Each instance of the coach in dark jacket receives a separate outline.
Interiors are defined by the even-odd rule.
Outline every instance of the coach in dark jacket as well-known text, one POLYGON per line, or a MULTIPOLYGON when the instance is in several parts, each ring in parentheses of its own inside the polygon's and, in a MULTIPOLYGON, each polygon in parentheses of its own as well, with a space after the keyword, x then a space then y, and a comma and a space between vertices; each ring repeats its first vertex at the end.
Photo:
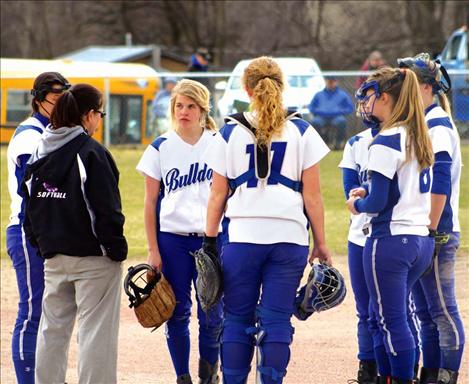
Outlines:
POLYGON ((118 170, 110 153, 91 137, 105 114, 102 110, 102 95, 98 90, 88 84, 77 84, 62 94, 52 112, 51 121, 30 161, 23 185, 26 196, 25 232, 32 243, 36 244, 45 260, 44 266, 45 284, 43 300, 43 310, 37 341, 36 384, 65 382, 68 349, 75 319, 78 315, 79 352, 78 373, 80 383, 116 383, 117 347, 122 269, 121 262, 127 255, 127 244, 123 232, 124 219, 118 187, 118 170))

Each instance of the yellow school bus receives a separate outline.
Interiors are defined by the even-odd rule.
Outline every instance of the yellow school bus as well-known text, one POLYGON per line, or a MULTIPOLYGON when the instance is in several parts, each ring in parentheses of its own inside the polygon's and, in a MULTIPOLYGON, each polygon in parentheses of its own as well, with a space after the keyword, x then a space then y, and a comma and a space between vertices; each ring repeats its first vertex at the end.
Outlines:
POLYGON ((35 78, 42 72, 53 71, 61 73, 71 84, 88 83, 99 89, 104 95, 104 108, 107 113, 104 120, 104 124, 96 133, 94 138, 106 145, 123 144, 149 144, 154 138, 155 134, 151 120, 151 102, 160 84, 157 72, 150 67, 142 64, 93 62, 80 62, 64 60, 43 60, 13 59, 1 58, 0 62, 1 86, 1 114, 0 143, 8 143, 18 124, 31 114, 31 96, 30 92, 35 78))

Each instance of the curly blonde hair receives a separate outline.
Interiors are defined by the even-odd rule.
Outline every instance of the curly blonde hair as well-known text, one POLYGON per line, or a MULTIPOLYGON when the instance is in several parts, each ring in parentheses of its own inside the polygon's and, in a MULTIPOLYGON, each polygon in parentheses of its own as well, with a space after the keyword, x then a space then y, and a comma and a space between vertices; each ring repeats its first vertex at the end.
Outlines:
POLYGON ((216 124, 212 117, 210 117, 210 93, 206 86, 197 81, 186 79, 182 79, 176 84, 171 93, 171 120, 173 128, 176 132, 178 128, 176 124, 175 109, 176 100, 177 94, 191 98, 200 107, 202 114, 200 123, 202 128, 215 131, 217 129, 216 124))
POLYGON ((260 146, 266 146, 274 135, 280 134, 283 128, 285 121, 285 112, 283 104, 282 95, 284 88, 284 77, 279 65, 270 57, 263 56, 253 60, 244 71, 242 81, 244 87, 252 91, 252 100, 251 107, 257 118, 256 137, 257 141, 260 146))

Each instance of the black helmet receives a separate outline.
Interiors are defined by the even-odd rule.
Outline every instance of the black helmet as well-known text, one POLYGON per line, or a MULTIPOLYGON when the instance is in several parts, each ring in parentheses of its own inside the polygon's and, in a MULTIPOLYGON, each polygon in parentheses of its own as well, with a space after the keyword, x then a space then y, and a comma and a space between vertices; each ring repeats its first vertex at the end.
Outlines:
POLYGON ((431 60, 429 53, 421 53, 415 56, 397 59, 398 66, 401 68, 408 68, 414 72, 423 83, 432 85, 433 94, 444 93, 448 93, 451 88, 451 81, 445 68, 441 64, 439 60, 431 60))
POLYGON ((34 82, 33 88, 31 90, 31 94, 35 100, 40 102, 45 100, 46 95, 51 92, 54 93, 61 93, 66 90, 70 88, 70 84, 60 73, 56 72, 44 72, 37 76, 34 82), (61 88, 54 88, 53 85, 61 85, 61 88))

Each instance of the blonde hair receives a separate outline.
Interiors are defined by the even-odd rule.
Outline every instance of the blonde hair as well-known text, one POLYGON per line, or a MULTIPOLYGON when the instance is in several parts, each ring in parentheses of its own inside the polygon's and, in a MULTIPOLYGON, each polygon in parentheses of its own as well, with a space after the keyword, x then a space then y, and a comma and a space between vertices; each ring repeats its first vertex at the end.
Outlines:
POLYGON ((373 80, 377 81, 381 93, 388 93, 392 98, 394 103, 390 118, 383 124, 382 130, 401 125, 405 126, 407 132, 406 155, 406 159, 410 160, 414 153, 421 170, 430 167, 433 163, 434 157, 431 140, 429 135, 428 130, 424 117, 424 106, 419 87, 419 83, 416 75, 413 71, 406 69, 397 69, 386 67, 377 70, 369 77, 367 81, 373 80))
POLYGON ((440 105, 444 111, 448 114, 452 121, 452 115, 451 110, 450 103, 445 93, 439 93, 438 96, 438 100, 440 105))
POLYGON ((197 81, 186 79, 182 79, 176 84, 171 93, 171 101, 170 105, 171 111, 171 121, 173 129, 177 132, 178 128, 176 122, 175 111, 176 97, 179 95, 185 96, 190 98, 200 107, 202 114, 200 124, 202 128, 215 131, 217 129, 216 124, 212 117, 210 117, 210 93, 206 86, 197 81))
POLYGON ((252 91, 252 111, 256 113, 257 122, 256 137, 258 145, 262 146, 266 146, 274 135, 280 134, 283 128, 285 121, 285 111, 283 105, 282 95, 284 88, 284 79, 283 74, 278 64, 270 57, 263 56, 253 60, 244 71, 242 78, 242 82, 244 87, 252 91))

